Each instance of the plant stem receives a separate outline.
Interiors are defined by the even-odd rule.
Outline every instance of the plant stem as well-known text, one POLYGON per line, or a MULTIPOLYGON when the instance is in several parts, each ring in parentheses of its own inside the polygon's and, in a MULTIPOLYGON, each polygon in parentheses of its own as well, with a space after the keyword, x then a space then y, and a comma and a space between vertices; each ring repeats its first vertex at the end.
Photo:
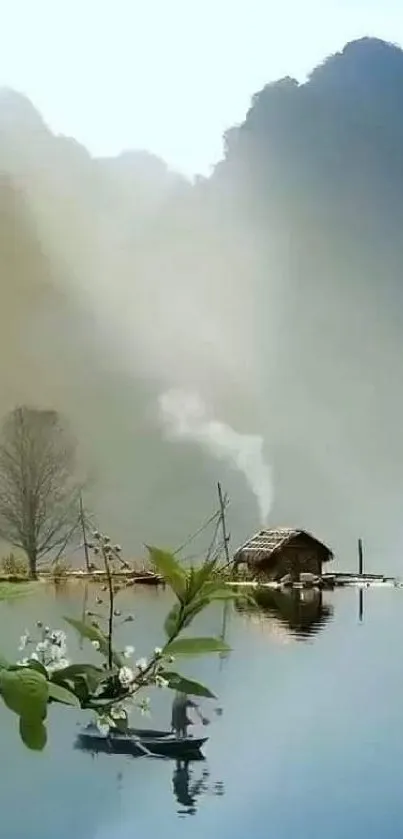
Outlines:
POLYGON ((102 552, 106 574, 109 593, 109 606, 108 629, 108 665, 110 671, 113 665, 113 648, 112 644, 113 640, 113 624, 114 602, 113 582, 108 558, 104 545, 102 548, 102 552))

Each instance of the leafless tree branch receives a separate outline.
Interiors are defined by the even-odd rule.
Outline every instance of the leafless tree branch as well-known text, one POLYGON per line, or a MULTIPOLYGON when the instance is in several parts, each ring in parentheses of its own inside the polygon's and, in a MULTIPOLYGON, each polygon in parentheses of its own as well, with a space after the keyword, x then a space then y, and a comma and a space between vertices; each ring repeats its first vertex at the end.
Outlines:
POLYGON ((79 496, 81 488, 74 477, 75 457, 76 450, 75 443, 62 423, 60 416, 54 411, 43 411, 23 406, 17 408, 6 417, 0 435, 0 535, 14 546, 24 549, 28 557, 31 576, 36 577, 37 562, 45 555, 67 543, 74 533, 79 521, 79 496))

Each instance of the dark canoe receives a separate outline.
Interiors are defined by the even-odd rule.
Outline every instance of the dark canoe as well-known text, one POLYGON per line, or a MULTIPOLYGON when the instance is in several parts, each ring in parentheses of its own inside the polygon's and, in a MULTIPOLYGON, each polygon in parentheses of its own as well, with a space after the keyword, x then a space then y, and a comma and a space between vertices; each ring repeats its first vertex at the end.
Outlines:
MULTIPOLYGON (((144 739, 158 739, 172 737, 172 731, 168 730, 162 730, 139 728, 135 728, 129 727, 125 733, 116 732, 116 736, 121 737, 130 737, 144 739)), ((85 727, 84 732, 93 735, 100 736, 100 732, 95 723, 90 723, 85 727)))
POLYGON ((78 735, 76 742, 76 748, 94 753, 102 753, 126 755, 137 757, 148 755, 181 759, 200 759, 202 746, 206 743, 208 738, 189 738, 177 739, 169 732, 161 732, 163 736, 150 736, 153 732, 151 730, 146 733, 150 735, 146 737, 143 729, 136 738, 133 730, 128 734, 110 733, 106 736, 92 731, 85 730, 78 735))

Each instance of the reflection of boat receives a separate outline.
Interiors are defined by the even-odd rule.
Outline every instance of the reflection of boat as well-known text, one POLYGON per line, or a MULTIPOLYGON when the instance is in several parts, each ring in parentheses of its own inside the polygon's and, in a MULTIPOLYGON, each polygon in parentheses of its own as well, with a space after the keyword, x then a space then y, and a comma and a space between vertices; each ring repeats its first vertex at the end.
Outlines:
POLYGON ((105 753, 127 755, 137 757, 147 755, 170 757, 177 759, 196 759, 202 757, 201 750, 208 738, 195 738, 191 737, 183 738, 176 738, 171 732, 152 730, 130 729, 125 733, 114 731, 106 735, 102 735, 95 725, 91 724, 79 734, 76 741, 76 748, 95 753, 105 753))

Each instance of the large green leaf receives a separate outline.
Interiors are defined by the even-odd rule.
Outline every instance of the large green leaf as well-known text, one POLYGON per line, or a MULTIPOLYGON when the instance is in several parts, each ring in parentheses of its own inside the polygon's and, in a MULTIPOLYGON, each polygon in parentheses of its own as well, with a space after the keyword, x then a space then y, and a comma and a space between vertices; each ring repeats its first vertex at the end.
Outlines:
POLYGON ((164 649, 164 655, 191 655, 189 656, 213 653, 229 652, 230 648, 225 642, 220 639, 211 637, 200 637, 190 638, 180 638, 169 643, 164 649))
POLYGON ((0 670, 0 689, 5 705, 20 716, 24 717, 31 720, 41 720, 45 718, 49 693, 47 680, 43 675, 28 667, 12 671, 0 670))
POLYGON ((77 678, 85 680, 88 686, 89 692, 94 692, 102 681, 104 681, 106 676, 105 671, 91 664, 74 664, 60 670, 55 671, 52 675, 51 681, 59 684, 65 681, 74 683, 77 678))
POLYGON ((62 686, 53 682, 50 682, 48 688, 49 686, 49 698, 57 702, 75 707, 80 707, 80 701, 74 693, 62 686))
POLYGON ((173 672, 162 672, 161 674, 168 682, 169 688, 176 690, 189 695, 193 695, 211 698, 216 698, 214 694, 204 685, 173 672))
POLYGON ((82 707, 87 707, 89 700, 106 677, 105 671, 90 664, 75 664, 54 672, 51 679, 53 683, 60 685, 75 694, 79 701, 82 707))
POLYGON ((186 575, 184 570, 171 552, 165 551, 151 546, 147 546, 151 561, 158 572, 172 589, 176 595, 182 602, 186 593, 186 575))
MULTIPOLYGON (((64 620, 77 630, 81 636, 91 641, 96 641, 99 645, 100 652, 107 658, 109 650, 108 639, 106 635, 98 627, 88 624, 83 621, 64 616, 64 620)), ((119 667, 123 666, 124 660, 122 656, 115 651, 112 651, 112 659, 115 666, 119 667)))
POLYGON ((30 749, 38 751, 42 751, 46 745, 47 739, 47 733, 45 725, 41 720, 35 719, 31 719, 24 717, 20 717, 19 724, 19 729, 21 738, 24 744, 30 749))
POLYGON ((48 679, 48 674, 46 669, 43 664, 35 659, 29 659, 28 668, 40 673, 47 679, 48 679))

